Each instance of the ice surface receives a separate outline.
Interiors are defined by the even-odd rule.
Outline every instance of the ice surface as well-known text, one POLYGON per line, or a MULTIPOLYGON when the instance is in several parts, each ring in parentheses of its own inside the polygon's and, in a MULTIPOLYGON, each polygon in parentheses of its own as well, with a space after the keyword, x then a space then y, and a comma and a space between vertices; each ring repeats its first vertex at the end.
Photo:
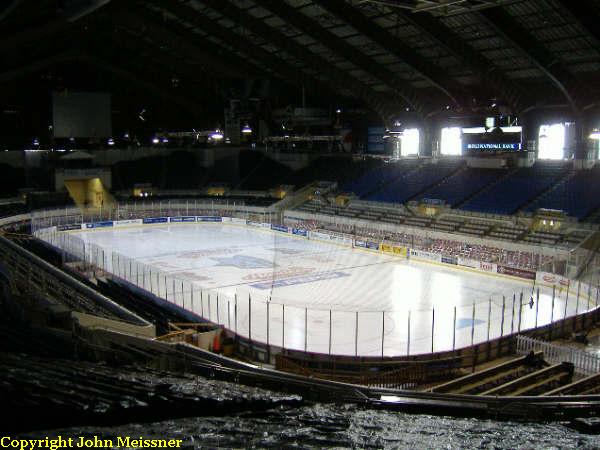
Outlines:
MULTIPOLYGON (((109 255, 113 252, 134 259, 134 269, 123 267, 116 256, 104 257, 110 271, 123 274, 131 281, 212 320, 255 340, 289 348, 315 352, 354 355, 399 355, 425 353, 432 351, 432 325, 434 351, 448 350, 483 341, 492 338, 518 330, 519 322, 522 329, 535 327, 536 319, 539 326, 564 317, 566 291, 557 292, 552 313, 552 289, 541 288, 539 305, 529 306, 533 282, 477 272, 457 267, 416 261, 362 249, 356 249, 259 228, 217 223, 201 223, 100 230, 74 233, 87 242, 97 244, 109 255), (153 272, 136 267, 136 262, 146 264, 153 272), (504 322, 501 316, 504 296, 504 322)), ((587 293, 580 293, 579 305, 573 287, 567 305, 567 316, 588 309, 587 293)))

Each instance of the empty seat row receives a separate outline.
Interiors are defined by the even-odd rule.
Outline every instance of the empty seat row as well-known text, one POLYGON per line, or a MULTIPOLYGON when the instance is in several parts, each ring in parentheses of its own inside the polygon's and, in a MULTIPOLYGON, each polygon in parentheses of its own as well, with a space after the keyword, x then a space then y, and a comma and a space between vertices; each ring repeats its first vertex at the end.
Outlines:
POLYGON ((467 201, 461 208, 468 211, 507 215, 513 214, 529 201, 539 195, 567 174, 568 170, 566 164, 562 162, 539 162, 528 168, 521 168, 510 174, 489 189, 467 201))
POLYGON ((407 172, 396 180, 386 184, 379 190, 367 196, 366 199, 376 201, 395 203, 403 203, 414 197, 422 191, 432 185, 442 180, 446 177, 450 175, 459 168, 460 163, 453 161, 447 161, 434 164, 426 164, 415 170, 407 172))
POLYGON ((598 208, 600 207, 600 169, 592 169, 590 170, 581 170, 577 172, 570 178, 559 184, 528 206, 527 211, 533 212, 540 208, 548 209, 552 209, 564 211, 570 216, 582 219, 598 208))
POLYGON ((453 207, 465 200, 480 190, 494 182, 507 172, 506 170, 490 169, 468 168, 449 177, 436 186, 427 190, 418 196, 418 199, 431 198, 444 200, 446 204, 453 207))

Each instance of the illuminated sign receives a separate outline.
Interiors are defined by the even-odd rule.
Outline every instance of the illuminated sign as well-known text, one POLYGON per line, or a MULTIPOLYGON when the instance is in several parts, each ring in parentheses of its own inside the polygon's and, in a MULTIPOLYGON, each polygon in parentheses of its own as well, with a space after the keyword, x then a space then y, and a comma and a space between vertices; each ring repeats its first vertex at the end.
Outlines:
POLYGON ((469 143, 465 145, 467 151, 521 151, 521 143, 469 143))

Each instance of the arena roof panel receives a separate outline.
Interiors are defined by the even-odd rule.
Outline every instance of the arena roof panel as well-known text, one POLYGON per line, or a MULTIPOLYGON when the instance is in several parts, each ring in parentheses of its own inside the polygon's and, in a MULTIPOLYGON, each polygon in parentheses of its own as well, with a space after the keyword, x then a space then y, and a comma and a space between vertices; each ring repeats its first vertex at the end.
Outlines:
MULTIPOLYGON (((75 0, 65 0, 63 10, 55 10, 52 0, 24 1, 13 11, 7 12, 0 25, 5 34, 0 49, 4 61, 12 61, 11 73, 0 79, 12 79, 27 71, 13 70, 32 64, 23 55, 32 54, 51 65, 57 52, 83 51, 83 45, 91 39, 98 40, 87 50, 99 51, 98 58, 110 57, 114 38, 103 44, 102 39, 119 29, 128 41, 123 47, 128 50, 135 76, 148 77, 147 68, 156 58, 151 49, 175 63, 152 68, 170 78, 175 68, 182 79, 193 78, 199 63, 211 61, 195 81, 182 86, 197 86, 197 82, 229 83, 233 77, 262 76, 273 78, 284 85, 321 86, 317 91, 344 98, 351 92, 355 101, 375 110, 380 115, 411 108, 423 116, 450 103, 463 108, 471 108, 473 97, 479 106, 489 103, 489 98, 478 96, 477 92, 486 92, 515 112, 543 102, 562 103, 580 111, 598 100, 580 92, 596 93, 600 84, 596 73, 600 65, 600 34, 596 25, 600 16, 600 2, 596 0, 497 0, 493 1, 463 0, 450 3, 440 0, 410 2, 401 0, 283 0, 276 2, 261 0, 197 0, 181 2, 165 2, 157 0, 133 0, 129 2, 111 2, 84 15, 75 0), (48 39, 68 32, 80 37, 68 40, 70 48, 55 48, 66 40, 48 39), (393 93, 383 105, 369 98, 369 91, 374 94, 384 91, 393 93), (541 88, 527 93, 515 80, 534 82, 541 88), (230 67, 241 67, 237 74, 230 67)), ((190 98, 200 94, 188 91, 190 98)))

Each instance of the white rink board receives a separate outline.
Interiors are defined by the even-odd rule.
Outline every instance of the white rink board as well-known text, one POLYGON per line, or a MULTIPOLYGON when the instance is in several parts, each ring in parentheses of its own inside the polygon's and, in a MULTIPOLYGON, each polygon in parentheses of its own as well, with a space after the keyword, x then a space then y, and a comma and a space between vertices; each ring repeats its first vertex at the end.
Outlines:
MULTIPOLYGON (((187 224, 143 226, 116 230, 111 228, 70 233, 102 248, 107 255, 115 252, 156 269, 176 280, 175 292, 182 281, 194 289, 181 288, 183 300, 169 291, 167 296, 186 307, 247 337, 249 325, 252 340, 267 342, 267 302, 270 298, 268 339, 271 344, 310 352, 371 356, 387 356, 426 353, 432 350, 432 323, 433 321, 433 351, 451 350, 454 338, 456 348, 487 340, 489 315, 489 337, 493 338, 517 329, 521 310, 521 329, 533 328, 538 310, 538 327, 564 317, 566 291, 557 292, 552 313, 552 289, 541 287, 539 304, 529 305, 533 282, 495 275, 488 275, 455 266, 414 261, 370 251, 345 247, 270 230, 219 223, 187 224), (219 317, 217 321, 216 293, 219 297, 219 317), (502 326, 502 296, 506 299, 502 326), (234 305, 237 297, 237 323, 234 305), (523 291, 523 306, 518 305, 523 291), (454 327, 454 306, 457 310, 454 327), (513 313, 513 293, 516 299, 513 313), (248 306, 249 294, 253 304, 248 306), (473 321, 473 302, 476 307, 473 321)), ((573 287, 567 305, 567 316, 589 309, 586 293, 582 292, 578 307, 573 287)), ((137 275, 129 280, 149 290, 153 281, 137 275)), ((105 257, 110 270, 111 258, 105 257)), ((162 281, 157 281, 159 294, 162 281)), ((595 294, 590 301, 595 304, 595 294)))

